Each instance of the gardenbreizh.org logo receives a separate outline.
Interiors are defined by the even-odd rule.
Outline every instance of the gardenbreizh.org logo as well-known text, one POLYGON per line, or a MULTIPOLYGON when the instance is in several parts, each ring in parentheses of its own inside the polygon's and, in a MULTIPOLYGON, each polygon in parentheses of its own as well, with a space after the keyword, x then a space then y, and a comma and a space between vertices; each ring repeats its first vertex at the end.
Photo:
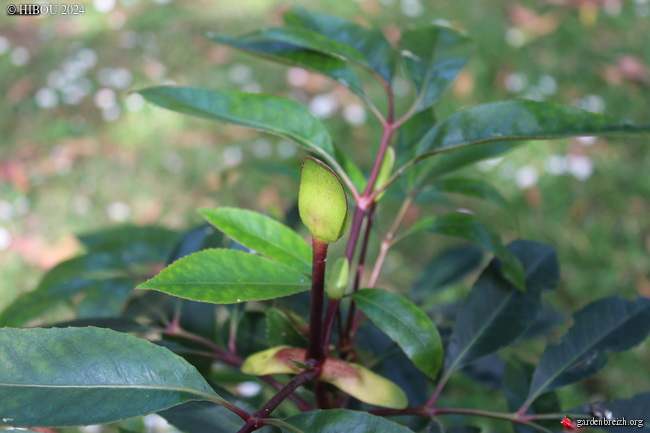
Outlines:
POLYGON ((560 422, 564 429, 565 430, 579 430, 583 428, 590 427, 617 426, 624 427, 628 426, 632 427, 643 428, 645 423, 642 419, 628 419, 624 417, 612 418, 611 416, 611 412, 607 412, 604 417, 584 418, 580 418, 576 420, 571 420, 571 417, 568 413, 560 422))

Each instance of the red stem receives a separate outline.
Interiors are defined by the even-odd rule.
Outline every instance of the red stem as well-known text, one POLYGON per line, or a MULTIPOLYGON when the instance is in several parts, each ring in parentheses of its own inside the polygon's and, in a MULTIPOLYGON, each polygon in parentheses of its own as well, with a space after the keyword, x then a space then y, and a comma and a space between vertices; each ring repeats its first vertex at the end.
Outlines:
POLYGON ((321 372, 320 368, 310 370, 306 370, 294 377, 259 410, 252 415, 247 419, 245 424, 237 433, 249 433, 258 429, 266 424, 262 421, 266 418, 287 398, 299 387, 305 383, 318 377, 321 372))
POLYGON ((312 277, 311 302, 309 334, 307 353, 306 359, 316 361, 316 365, 321 365, 325 358, 325 354, 322 343, 323 331, 324 283, 328 243, 314 237, 312 240, 313 256, 312 277))

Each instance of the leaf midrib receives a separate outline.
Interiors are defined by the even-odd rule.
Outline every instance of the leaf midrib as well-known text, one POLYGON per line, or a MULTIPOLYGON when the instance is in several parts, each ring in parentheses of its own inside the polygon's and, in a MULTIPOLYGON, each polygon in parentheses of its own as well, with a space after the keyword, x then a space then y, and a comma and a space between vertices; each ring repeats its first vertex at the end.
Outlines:
MULTIPOLYGON (((226 234, 238 242, 245 244, 240 239, 251 238, 267 246, 273 247, 277 251, 285 254, 310 267, 311 263, 301 256, 294 253, 290 250, 283 248, 282 244, 278 244, 270 241, 266 238, 260 236, 249 232, 237 234, 230 231, 226 234)), ((228 226, 228 229, 244 231, 235 224, 229 218, 221 218, 220 223, 228 226)), ((260 251, 264 256, 271 256, 264 253, 260 251)), ((297 268, 301 273, 303 271, 297 268)))
POLYGON ((455 371, 456 365, 458 365, 465 355, 475 343, 484 333, 494 320, 496 316, 498 316, 510 299, 514 294, 514 292, 510 292, 507 296, 503 298, 503 302, 501 304, 498 309, 493 310, 494 312, 488 318, 484 323, 484 324, 470 341, 465 348, 453 362, 446 374, 451 374, 451 372, 455 371))
MULTIPOLYGON (((214 111, 195 106, 166 95, 157 95, 166 100, 182 106, 189 109, 203 114, 209 117, 226 119, 229 122, 238 125, 248 127, 280 136, 288 137, 293 141, 301 144, 319 153, 325 153, 330 158, 329 149, 324 148, 328 146, 319 146, 314 142, 287 130, 280 128, 276 128, 271 124, 262 123, 247 119, 244 122, 241 117, 236 117, 226 114, 218 113, 214 111)), ((330 141, 329 147, 333 147, 330 141)), ((304 114, 310 114, 308 111, 304 114)))
POLYGON ((241 285, 242 286, 272 285, 295 286, 304 286, 308 287, 310 283, 292 282, 261 281, 251 282, 232 282, 228 281, 222 282, 168 282, 152 283, 146 282, 140 285, 141 288, 149 288, 153 286, 188 285, 211 286, 233 285, 237 286, 241 285))
POLYGON ((607 332, 602 334, 599 338, 595 339, 591 345, 585 346, 584 350, 579 351, 577 355, 570 358, 567 362, 563 364, 561 368, 553 375, 534 391, 529 394, 527 401, 531 401, 537 398, 545 389, 548 385, 564 372, 580 357, 590 350, 597 344, 602 341, 605 337, 610 335, 613 330, 620 327, 623 323, 627 322, 645 311, 647 307, 641 309, 630 316, 626 317, 623 321, 618 322, 613 326, 608 328, 607 332))

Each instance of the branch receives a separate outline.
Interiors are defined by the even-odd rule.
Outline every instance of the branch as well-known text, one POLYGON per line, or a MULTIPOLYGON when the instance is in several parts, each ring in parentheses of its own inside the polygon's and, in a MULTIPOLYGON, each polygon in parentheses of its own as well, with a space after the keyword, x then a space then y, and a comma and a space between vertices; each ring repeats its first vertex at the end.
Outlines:
POLYGON ((252 415, 238 432, 239 433, 249 433, 260 428, 266 424, 263 420, 269 416, 275 409, 299 387, 305 383, 317 378, 321 373, 321 368, 315 368, 317 369, 306 370, 294 377, 281 389, 259 410, 252 415))

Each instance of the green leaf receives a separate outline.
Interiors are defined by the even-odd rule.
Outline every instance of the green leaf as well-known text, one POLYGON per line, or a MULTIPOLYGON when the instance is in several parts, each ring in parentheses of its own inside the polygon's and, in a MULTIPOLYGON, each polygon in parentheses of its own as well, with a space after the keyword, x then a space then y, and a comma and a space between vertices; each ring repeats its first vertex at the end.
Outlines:
MULTIPOLYGON (((202 401, 193 401, 163 411, 158 414, 180 430, 187 433, 235 433, 240 430, 244 423, 240 417, 225 407, 202 401)), ((252 413, 254 409, 242 407, 242 403, 236 402, 237 406, 252 413)))
POLYGON ((435 233, 464 239, 492 253, 503 261, 504 266, 502 271, 504 276, 513 284, 523 290, 525 290, 525 284, 523 270, 521 264, 513 254, 506 248, 502 244, 497 234, 484 224, 479 221, 473 216, 465 214, 450 214, 429 218, 421 221, 412 226, 403 237, 411 235, 421 231, 427 231, 435 233))
POLYGON ((87 319, 77 319, 69 321, 59 322, 46 326, 49 328, 85 327, 93 327, 110 329, 115 331, 127 333, 140 332, 145 332, 149 330, 149 326, 139 323, 134 320, 125 318, 91 318, 87 319))
POLYGON ((400 126, 398 130, 395 147, 400 157, 400 162, 404 162, 403 160, 405 155, 414 156, 415 147, 426 133, 433 127, 436 122, 434 111, 430 108, 416 113, 400 126))
POLYGON ((267 132, 295 142, 301 146, 322 156, 338 168, 335 159, 335 151, 328 130, 306 107, 294 101, 272 95, 256 94, 201 88, 165 86, 144 89, 138 92, 147 100, 161 107, 181 113, 243 126, 267 132))
POLYGON ((267 328, 267 337, 268 345, 272 347, 275 346, 285 345, 302 347, 307 345, 307 340, 305 336, 299 332, 287 315, 283 312, 276 308, 271 308, 266 312, 267 328))
POLYGON ((440 153, 449 151, 471 145, 494 141, 543 139, 573 136, 598 135, 619 135, 646 134, 650 133, 650 125, 639 126, 610 116, 589 112, 574 108, 553 103, 522 100, 497 102, 481 105, 457 112, 436 124, 420 141, 417 148, 416 161, 440 153))
POLYGON ((22 326, 28 321, 35 318, 56 304, 70 300, 78 294, 101 286, 103 280, 111 278, 124 276, 128 265, 124 261, 122 255, 105 252, 94 252, 87 255, 65 261, 52 268, 43 278, 36 289, 18 298, 0 314, 0 324, 6 326, 22 326))
POLYGON ((467 37, 448 27, 436 25, 403 31, 401 39, 399 43, 406 72, 413 82, 418 92, 418 111, 428 108, 438 100, 468 61, 471 53, 471 43, 467 37))
MULTIPOLYGON (((513 413, 517 411, 524 402, 527 396, 530 382, 534 369, 534 365, 522 362, 515 359, 511 358, 504 369, 503 382, 504 393, 508 409, 513 413)), ((537 400, 526 412, 526 414, 540 414, 559 413, 561 408, 556 393, 547 393, 544 397, 537 400)), ((517 433, 536 433, 532 427, 524 425, 513 425, 517 433)), ((545 426, 552 429, 558 425, 558 420, 537 420, 536 422, 545 426)))
POLYGON ((606 351, 620 352, 630 349, 645 340, 650 332, 650 299, 640 297, 630 302, 615 296, 593 302, 574 314, 573 325, 558 344, 550 344, 543 353, 533 376, 528 401, 532 401, 543 393, 584 379, 594 374, 606 364, 606 351))
POLYGON ((308 243, 287 226, 267 216, 256 212, 234 208, 221 208, 217 209, 202 209, 198 212, 205 217, 208 221, 231 238, 243 245, 259 253, 307 274, 311 273, 312 250, 308 243))
MULTIPOLYGON (((332 410, 320 410, 303 413, 286 418, 282 421, 304 433, 374 433, 378 432, 385 433, 412 433, 412 431, 406 427, 381 417, 375 416, 368 413, 342 409, 336 409, 332 410)), ((284 432, 296 432, 283 427, 284 432)))
POLYGON ((270 343, 268 337, 266 314, 260 311, 244 311, 245 306, 242 304, 240 312, 241 318, 237 320, 236 327, 235 341, 236 345, 236 350, 239 356, 245 357, 251 354, 268 348, 270 343))
POLYGON ((473 146, 457 148, 450 152, 440 154, 415 166, 416 176, 419 181, 417 184, 424 184, 432 182, 447 174, 471 164, 487 159, 496 157, 527 143, 526 142, 516 141, 498 141, 494 142, 484 142, 479 146, 473 146))
POLYGON ((0 346, 5 347, 0 353, 0 397, 3 406, 0 426, 59 427, 106 423, 155 412, 192 400, 208 400, 227 405, 210 387, 193 366, 171 352, 145 340, 111 330, 95 328, 39 329, 20 329, 0 328, 0 346))
POLYGON ((541 307, 541 291, 554 289, 559 280, 559 265, 553 248, 543 244, 526 241, 516 241, 509 245, 509 250, 523 263, 527 290, 523 292, 509 284, 501 275, 500 265, 496 259, 485 269, 475 284, 458 314, 447 349, 445 361, 445 374, 447 375, 511 343, 523 334, 534 321, 537 314, 541 307))
POLYGON ((426 314, 420 310, 417 306, 400 295, 379 289, 363 289, 354 293, 353 298, 357 305, 371 321, 399 345, 411 361, 431 379, 435 379, 442 363, 443 351, 442 342, 437 329, 426 314))
POLYGON ((364 100, 366 99, 361 82, 356 72, 349 66, 347 62, 339 57, 331 54, 332 50, 330 45, 335 42, 328 39, 324 45, 322 41, 322 36, 318 34, 313 39, 311 34, 302 29, 292 28, 294 29, 284 29, 284 38, 279 33, 279 29, 269 29, 255 32, 236 37, 226 35, 208 34, 210 39, 227 44, 238 49, 283 63, 294 65, 310 69, 334 80, 344 85, 364 100), (302 30, 304 33, 302 38, 296 37, 290 38, 288 32, 291 31, 295 33, 302 30))
POLYGON ((411 294, 411 298, 417 305, 422 305, 430 295, 461 280, 474 271, 482 264, 484 256, 483 252, 479 249, 471 245, 461 245, 444 251, 429 261, 424 267, 423 271, 414 284, 411 294))
MULTIPOLYGON (((301 7, 296 7, 291 11, 285 14, 284 19, 287 24, 299 26, 318 32, 331 39, 354 49, 365 59, 359 63, 372 69, 388 82, 392 81, 395 57, 394 51, 390 44, 378 29, 368 29, 346 20, 326 14, 310 11, 301 7)), ((334 53, 344 57, 344 53, 334 53)))
POLYGON ((494 188, 482 180, 466 178, 447 178, 435 182, 422 188, 421 193, 432 192, 437 192, 457 194, 469 196, 483 199, 504 207, 509 206, 504 197, 494 188))
POLYGON ((647 417, 650 406, 650 392, 646 392, 637 395, 629 399, 622 399, 600 404, 599 406, 603 409, 610 412, 613 419, 624 419, 628 421, 628 426, 603 426, 599 428, 612 433, 624 433, 641 432, 650 430, 647 417), (629 424, 631 420, 642 420, 643 426, 641 429, 639 425, 633 426, 629 424))
POLYGON ((190 300, 220 304, 236 303, 253 300, 265 300, 289 295, 309 289, 310 284, 305 275, 287 266, 256 255, 233 250, 219 249, 211 249, 198 252, 180 259, 161 271, 157 276, 139 285, 138 288, 155 290, 190 300))
POLYGON ((119 317, 125 302, 138 282, 131 278, 119 277, 98 281, 86 290, 84 297, 77 307, 77 317, 81 319, 88 318, 102 318, 119 317))
POLYGON ((143 227, 127 225, 119 227, 110 228, 77 236, 81 243, 91 252, 102 251, 122 254, 125 262, 131 263, 163 262, 167 259, 176 243, 180 240, 181 234, 177 232, 162 227, 148 226, 143 227))

